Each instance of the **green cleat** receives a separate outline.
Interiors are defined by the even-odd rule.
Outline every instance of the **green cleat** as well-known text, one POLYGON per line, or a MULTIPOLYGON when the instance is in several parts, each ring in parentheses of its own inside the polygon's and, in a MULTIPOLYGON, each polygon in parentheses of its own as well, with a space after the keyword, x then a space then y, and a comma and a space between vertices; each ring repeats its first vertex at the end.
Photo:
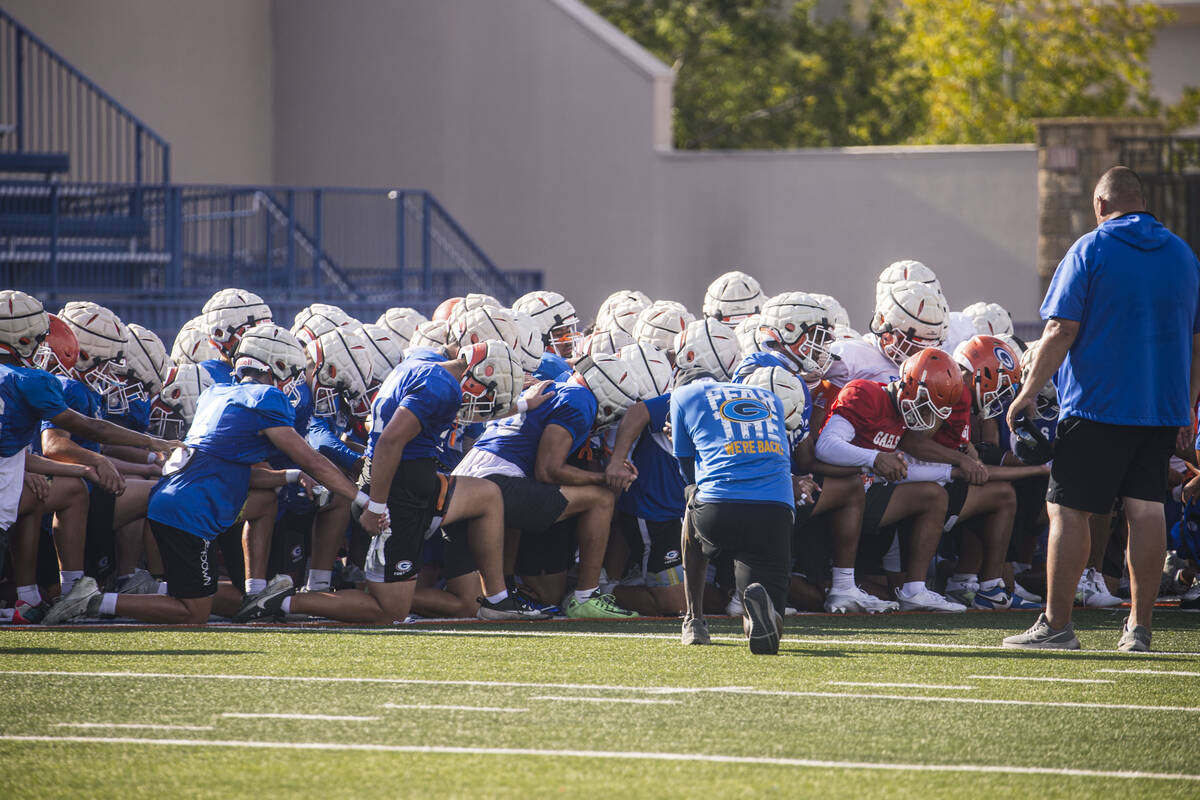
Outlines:
POLYGON ((568 596, 565 606, 565 613, 568 618, 583 619, 627 619, 639 617, 638 613, 618 606, 612 594, 601 594, 597 589, 586 602, 581 603, 577 601, 573 593, 568 596))

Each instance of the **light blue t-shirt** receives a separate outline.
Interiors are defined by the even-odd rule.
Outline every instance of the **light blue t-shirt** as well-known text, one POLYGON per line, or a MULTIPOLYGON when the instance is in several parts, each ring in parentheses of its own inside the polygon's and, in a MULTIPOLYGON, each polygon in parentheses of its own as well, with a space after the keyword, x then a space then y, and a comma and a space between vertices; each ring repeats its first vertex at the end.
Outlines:
POLYGON ((792 509, 794 505, 787 431, 785 427, 782 403, 774 393, 758 387, 738 384, 703 381, 689 384, 674 391, 671 396, 672 439, 675 457, 694 459, 698 499, 708 502, 778 503, 792 509))
POLYGON ((1059 264, 1040 310, 1043 319, 1056 318, 1080 322, 1078 335, 1056 375, 1061 418, 1076 416, 1107 424, 1147 426, 1181 426, 1190 424, 1189 383, 1192 335, 1200 331, 1200 264, 1189 246, 1147 213, 1134 213, 1111 219, 1077 240, 1059 264))

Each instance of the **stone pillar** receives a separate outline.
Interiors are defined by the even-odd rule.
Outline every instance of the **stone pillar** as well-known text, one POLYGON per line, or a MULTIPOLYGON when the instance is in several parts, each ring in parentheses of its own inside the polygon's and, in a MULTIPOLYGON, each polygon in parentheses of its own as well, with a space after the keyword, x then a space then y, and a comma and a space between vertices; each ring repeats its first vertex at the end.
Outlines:
POLYGON ((1162 120, 1146 118, 1053 118, 1036 120, 1038 152, 1038 275, 1044 293, 1057 265, 1075 240, 1095 227, 1092 194, 1097 180, 1108 169, 1119 164, 1120 145, 1117 140, 1123 137, 1148 137, 1165 135, 1162 120))

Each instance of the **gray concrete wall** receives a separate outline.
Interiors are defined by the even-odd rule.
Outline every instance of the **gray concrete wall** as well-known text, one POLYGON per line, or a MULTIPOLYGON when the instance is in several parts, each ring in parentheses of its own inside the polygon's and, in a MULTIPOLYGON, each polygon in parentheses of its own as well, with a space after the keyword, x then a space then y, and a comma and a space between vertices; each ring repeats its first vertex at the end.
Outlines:
POLYGON ((168 141, 172 149, 172 179, 179 182, 266 183, 272 181, 273 90, 271 0, 4 0, 3 8, 168 141))

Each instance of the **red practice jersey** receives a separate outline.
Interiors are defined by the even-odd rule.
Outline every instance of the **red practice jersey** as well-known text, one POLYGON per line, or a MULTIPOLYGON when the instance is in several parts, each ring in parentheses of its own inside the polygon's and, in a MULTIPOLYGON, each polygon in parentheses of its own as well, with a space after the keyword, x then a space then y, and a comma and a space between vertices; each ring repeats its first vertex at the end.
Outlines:
POLYGON ((838 415, 850 422, 855 430, 855 436, 851 442, 855 446, 889 453, 895 452, 906 429, 901 415, 884 384, 860 379, 851 381, 840 391, 829 412, 829 416, 838 415))

